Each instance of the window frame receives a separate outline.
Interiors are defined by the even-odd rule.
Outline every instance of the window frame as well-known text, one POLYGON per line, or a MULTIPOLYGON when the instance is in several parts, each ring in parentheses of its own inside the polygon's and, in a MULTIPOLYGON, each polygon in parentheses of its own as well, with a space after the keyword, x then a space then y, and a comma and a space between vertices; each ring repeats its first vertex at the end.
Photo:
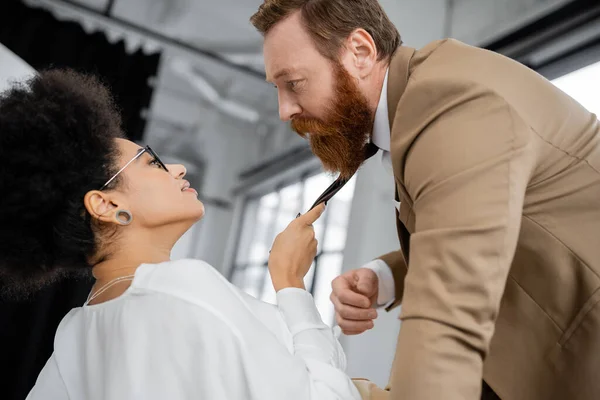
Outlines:
MULTIPOLYGON (((281 206, 280 195, 280 190, 291 185, 299 183, 300 187, 298 194, 300 207, 304 210, 311 205, 302 203, 313 201, 309 199, 303 199, 307 180, 324 172, 321 165, 316 158, 298 164, 289 170, 273 176, 263 181, 250 186, 239 185, 245 189, 238 193, 235 203, 233 221, 226 257, 224 274, 230 282, 235 283, 236 274, 246 269, 260 264, 264 269, 262 275, 255 281, 259 284, 255 292, 257 298, 261 299, 264 293, 268 275, 268 254, 263 261, 255 263, 249 260, 249 254, 244 262, 238 262, 238 256, 244 241, 248 246, 252 246, 244 237, 244 224, 258 215, 258 211, 252 216, 246 216, 247 207, 252 204, 256 204, 264 196, 270 193, 276 193, 279 198, 273 214, 269 220, 269 231, 273 230, 277 223, 278 211, 281 206)), ((325 243, 330 225, 329 212, 323 214, 323 233, 320 239, 321 248, 316 256, 311 271, 312 275, 307 283, 307 291, 314 295, 319 283, 319 273, 322 260, 326 257, 331 256, 340 257, 340 262, 342 266, 346 244, 338 249, 324 249, 325 243)), ((353 187, 353 193, 348 212, 348 223, 350 218, 355 187, 353 187)), ((237 287, 244 289, 243 284, 237 287)), ((324 321, 331 324, 335 321, 324 321)))

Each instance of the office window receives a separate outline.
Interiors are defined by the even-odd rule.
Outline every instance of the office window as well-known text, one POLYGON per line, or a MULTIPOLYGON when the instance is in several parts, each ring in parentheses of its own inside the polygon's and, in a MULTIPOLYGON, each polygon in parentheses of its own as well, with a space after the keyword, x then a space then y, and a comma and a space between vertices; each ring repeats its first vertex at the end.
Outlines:
POLYGON ((575 99, 590 111, 596 115, 600 115, 600 62, 588 66, 565 75, 552 81, 555 85, 575 99))
MULTIPOLYGON (((231 281, 251 295, 267 302, 275 303, 276 297, 271 283, 267 265, 270 248, 276 235, 287 227, 299 212, 305 212, 325 189, 333 182, 333 178, 327 174, 321 173, 306 177, 294 182, 289 182, 278 189, 247 200, 244 207, 243 218, 235 259, 231 274, 231 281)), ((319 243, 316 257, 305 279, 305 287, 312 293, 323 320, 331 326, 334 321, 334 310, 329 298, 331 291, 331 281, 341 272, 343 259, 342 255, 346 241, 346 234, 355 184, 355 177, 345 185, 328 204, 325 212, 314 225, 316 236, 319 243)))

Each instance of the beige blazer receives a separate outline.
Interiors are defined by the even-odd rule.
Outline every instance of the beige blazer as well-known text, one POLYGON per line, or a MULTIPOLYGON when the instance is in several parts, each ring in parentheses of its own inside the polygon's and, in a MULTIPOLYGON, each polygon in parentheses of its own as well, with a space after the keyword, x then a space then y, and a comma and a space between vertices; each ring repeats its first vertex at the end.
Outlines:
POLYGON ((380 257, 392 267, 396 286, 396 305, 401 304, 401 326, 391 380, 391 398, 399 400, 474 400, 480 397, 482 377, 503 400, 600 400, 600 125, 596 117, 535 72, 503 56, 451 40, 433 42, 419 51, 401 46, 390 65, 388 93, 392 161, 400 210, 397 214, 401 251, 380 257))

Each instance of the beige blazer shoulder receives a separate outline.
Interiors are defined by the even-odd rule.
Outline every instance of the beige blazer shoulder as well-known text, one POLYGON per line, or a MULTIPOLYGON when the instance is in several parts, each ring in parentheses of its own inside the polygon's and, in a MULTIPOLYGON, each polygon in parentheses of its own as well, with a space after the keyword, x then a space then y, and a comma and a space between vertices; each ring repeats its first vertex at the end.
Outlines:
POLYGON ((404 257, 388 258, 396 278, 398 303, 402 300, 402 322, 392 380, 393 399, 479 399, 482 376, 502 399, 600 399, 600 319, 600 125, 596 117, 535 72, 503 56, 452 40, 437 41, 420 50, 401 47, 391 63, 388 90, 391 131, 391 151, 398 197, 401 203, 398 227, 404 257))

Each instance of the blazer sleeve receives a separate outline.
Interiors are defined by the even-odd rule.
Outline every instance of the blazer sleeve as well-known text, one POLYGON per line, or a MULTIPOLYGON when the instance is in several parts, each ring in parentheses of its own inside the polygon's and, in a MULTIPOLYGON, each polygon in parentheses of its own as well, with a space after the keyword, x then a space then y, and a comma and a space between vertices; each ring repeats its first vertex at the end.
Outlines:
POLYGON ((386 309, 386 311, 390 311, 401 304, 404 292, 404 283, 407 272, 407 266, 401 250, 397 250, 386 254, 379 257, 379 259, 385 262, 391 270, 394 280, 394 285, 395 295, 394 300, 386 309))
POLYGON ((405 279, 400 331, 391 385, 393 399, 428 400, 433 399, 458 400, 475 400, 480 398, 483 367, 518 238, 526 187, 533 169, 535 152, 532 137, 534 133, 502 98, 482 87, 450 88, 444 95, 444 84, 422 88, 423 97, 433 93, 444 100, 426 110, 429 121, 415 138, 405 159, 404 182, 413 203, 416 221, 410 244, 410 265, 405 279))

